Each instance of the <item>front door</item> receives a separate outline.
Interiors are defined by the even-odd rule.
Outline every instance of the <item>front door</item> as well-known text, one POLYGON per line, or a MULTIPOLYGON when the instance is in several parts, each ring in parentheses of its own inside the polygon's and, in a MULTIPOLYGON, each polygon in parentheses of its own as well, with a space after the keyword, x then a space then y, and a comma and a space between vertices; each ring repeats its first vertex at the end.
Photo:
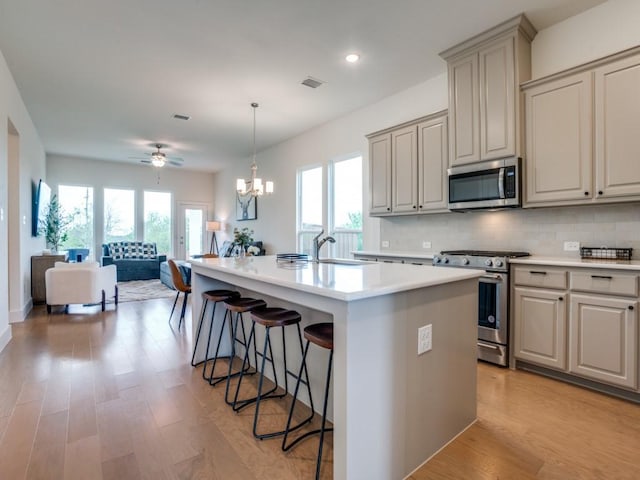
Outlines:
POLYGON ((206 243, 206 233, 207 205, 194 203, 179 203, 178 214, 178 226, 176 244, 176 258, 188 260, 194 255, 202 254, 207 252, 206 243))

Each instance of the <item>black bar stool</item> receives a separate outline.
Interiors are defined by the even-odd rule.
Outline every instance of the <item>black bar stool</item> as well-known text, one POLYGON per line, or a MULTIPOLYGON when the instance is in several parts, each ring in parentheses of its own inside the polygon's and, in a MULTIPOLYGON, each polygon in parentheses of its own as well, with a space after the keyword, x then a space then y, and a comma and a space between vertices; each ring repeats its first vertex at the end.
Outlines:
MULTIPOLYGON (((206 372, 208 362, 213 359, 209 357, 210 347, 217 303, 222 302, 230 298, 240 297, 239 292, 222 289, 204 291, 201 296, 203 301, 201 310, 191 362, 192 367, 203 364, 202 377, 207 380, 206 372), (199 342, 206 311, 209 302, 213 302, 211 317, 211 321, 209 330, 209 334, 207 338, 207 345, 205 353, 205 359, 199 362, 195 362, 195 357, 199 342)), ((223 324, 221 328, 221 332, 223 331, 226 317, 226 311, 223 320, 223 324)), ((220 335, 216 349, 217 354, 221 337, 220 335)), ((215 367, 215 358, 213 358, 214 362, 215 367)))
MULTIPOLYGON (((247 373, 250 369, 250 364, 245 366, 244 360, 241 371, 233 373, 232 369, 236 351, 236 343, 242 345, 246 350, 248 356, 250 342, 247 341, 243 318, 243 313, 250 312, 256 309, 265 308, 267 303, 263 300, 246 297, 235 297, 224 300, 224 304, 227 310, 225 314, 225 321, 228 315, 229 321, 229 325, 231 336, 231 350, 229 358, 228 369, 227 374, 216 377, 213 376, 213 369, 210 381, 210 385, 215 385, 221 381, 226 379, 225 400, 228 405, 233 404, 228 400, 229 386, 229 382, 230 378, 242 373, 247 374, 255 374, 255 372, 247 373), (240 324, 242 335, 242 340, 238 335, 238 324, 240 324), (235 313, 235 319, 233 319, 233 313, 235 313)), ((254 361, 257 365, 257 355, 255 345, 254 346, 254 361)))
MULTIPOLYGON (((248 341, 250 346, 252 342, 255 348, 255 325, 259 324, 265 327, 265 337, 263 349, 261 354, 262 359, 257 393, 255 397, 239 400, 238 398, 244 376, 241 372, 232 404, 234 411, 238 411, 248 405, 254 403, 256 404, 253 426, 253 436, 259 439, 270 438, 285 434, 285 430, 266 433, 258 433, 258 423, 261 400, 286 397, 288 390, 288 374, 296 377, 299 383, 304 383, 307 387, 309 398, 311 398, 311 394, 306 366, 302 366, 299 376, 287 369, 287 356, 285 332, 285 327, 296 324, 301 354, 303 353, 303 345, 300 327, 301 316, 297 311, 280 308, 264 308, 251 311, 253 322, 248 341), (279 386, 271 345, 270 330, 275 327, 280 327, 282 332, 284 373, 284 393, 275 393, 279 386), (275 386, 268 391, 263 392, 264 375, 267 361, 271 363, 275 386), (304 372, 305 379, 300 378, 304 372)), ((310 421, 314 414, 312 414, 294 427, 290 427, 290 431, 301 427, 310 421)), ((249 348, 247 348, 243 362, 243 368, 249 361, 249 348)))
MULTIPOLYGON (((331 377, 333 350, 333 323, 318 323, 307 326, 304 330, 304 336, 307 341, 305 347, 299 376, 296 385, 282 444, 282 450, 287 451, 295 445, 312 435, 320 433, 320 437, 316 469, 316 480, 320 478, 321 461, 323 448, 324 436, 325 432, 329 431, 333 431, 333 428, 326 428, 326 416, 331 377), (306 360, 310 342, 322 348, 330 349, 326 380, 321 428, 313 431, 307 432, 288 444, 287 443, 289 433, 293 430, 290 426, 295 406, 300 384, 300 378, 304 369, 306 369, 306 360)), ((311 402, 312 418, 313 416, 313 403, 311 402)))

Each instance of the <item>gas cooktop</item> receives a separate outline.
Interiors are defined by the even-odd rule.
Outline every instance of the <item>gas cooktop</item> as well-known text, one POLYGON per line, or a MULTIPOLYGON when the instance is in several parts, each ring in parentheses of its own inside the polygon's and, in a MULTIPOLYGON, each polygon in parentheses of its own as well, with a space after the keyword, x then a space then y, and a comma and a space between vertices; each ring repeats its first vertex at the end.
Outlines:
POLYGON ((477 250, 450 250, 446 251, 441 251, 441 255, 462 255, 471 256, 494 257, 500 257, 513 258, 526 257, 531 255, 527 252, 509 251, 499 251, 477 250))

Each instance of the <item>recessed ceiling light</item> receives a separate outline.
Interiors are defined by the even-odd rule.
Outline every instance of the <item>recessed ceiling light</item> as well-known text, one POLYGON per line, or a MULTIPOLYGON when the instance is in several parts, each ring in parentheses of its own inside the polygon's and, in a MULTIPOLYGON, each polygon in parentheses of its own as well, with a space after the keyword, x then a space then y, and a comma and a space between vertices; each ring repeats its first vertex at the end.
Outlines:
POLYGON ((346 61, 350 63, 354 63, 358 61, 360 59, 360 55, 354 53, 347 55, 345 58, 346 61))

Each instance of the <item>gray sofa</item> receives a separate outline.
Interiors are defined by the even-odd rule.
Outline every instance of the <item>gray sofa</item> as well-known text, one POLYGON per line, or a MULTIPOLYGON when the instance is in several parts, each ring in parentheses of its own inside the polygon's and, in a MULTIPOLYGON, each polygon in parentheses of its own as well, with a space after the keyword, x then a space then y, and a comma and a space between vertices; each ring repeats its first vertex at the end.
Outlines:
POLYGON ((155 243, 135 241, 125 241, 123 242, 113 242, 102 245, 103 253, 101 261, 102 266, 114 264, 117 268, 117 280, 120 281, 160 279, 160 264, 166 260, 166 255, 158 255, 155 243))

